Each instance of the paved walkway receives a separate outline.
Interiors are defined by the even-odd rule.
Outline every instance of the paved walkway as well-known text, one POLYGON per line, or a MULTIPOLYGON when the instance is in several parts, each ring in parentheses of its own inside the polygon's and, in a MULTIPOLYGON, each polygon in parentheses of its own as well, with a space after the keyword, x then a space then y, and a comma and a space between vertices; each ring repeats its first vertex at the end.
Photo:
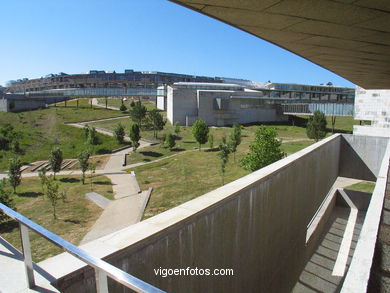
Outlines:
POLYGON ((98 99, 97 98, 93 98, 92 101, 92 105, 95 106, 109 109, 114 110, 119 110, 119 108, 118 107, 110 106, 107 105, 107 107, 104 105, 98 103, 98 99))
POLYGON ((0 236, 0 292, 5 293, 16 292, 14 293, 29 292, 40 292, 44 293, 59 292, 57 289, 50 285, 50 282, 54 280, 52 276, 43 270, 37 265, 33 263, 34 271, 34 276, 37 287, 33 289, 27 289, 28 287, 27 281, 25 277, 25 271, 22 253, 16 249, 10 244, 2 238, 0 236))
POLYGON ((147 190, 140 193, 122 197, 112 201, 102 214, 82 240, 80 244, 81 245, 104 236, 120 230, 133 224, 139 222, 142 217, 145 206, 152 190, 147 190))

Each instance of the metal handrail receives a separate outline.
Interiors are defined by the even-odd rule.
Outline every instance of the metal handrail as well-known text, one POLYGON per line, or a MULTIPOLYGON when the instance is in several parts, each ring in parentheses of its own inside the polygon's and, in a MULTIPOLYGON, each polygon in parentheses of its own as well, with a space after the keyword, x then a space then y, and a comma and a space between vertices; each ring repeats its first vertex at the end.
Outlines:
POLYGON ((36 232, 54 244, 62 248, 69 253, 87 264, 94 268, 95 272, 97 292, 108 292, 107 278, 108 276, 119 283, 137 292, 142 292, 161 293, 165 292, 137 278, 102 260, 89 254, 84 250, 74 245, 55 234, 49 231, 27 218, 1 203, 0 204, 0 210, 11 218, 19 222, 23 249, 24 260, 29 288, 33 288, 35 284, 33 272, 33 268, 28 230, 28 228, 36 232))

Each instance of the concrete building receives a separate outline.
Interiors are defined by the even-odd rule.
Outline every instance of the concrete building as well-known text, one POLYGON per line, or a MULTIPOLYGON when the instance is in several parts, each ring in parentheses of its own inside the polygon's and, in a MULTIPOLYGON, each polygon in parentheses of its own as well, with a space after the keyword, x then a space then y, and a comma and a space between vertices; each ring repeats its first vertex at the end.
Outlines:
POLYGON ((355 119, 371 121, 371 126, 354 125, 354 134, 359 135, 381 136, 385 136, 390 137, 390 90, 365 90, 359 87, 356 89, 355 112, 355 119))
POLYGON ((18 112, 22 111, 33 110, 46 107, 46 103, 45 99, 34 98, 30 98, 23 96, 25 95, 7 94, 3 94, 3 96, 0 92, 0 111, 3 112, 18 112))
MULTIPOLYGON (((375 136, 335 134, 277 162, 179 206, 134 225, 81 246, 83 255, 94 255, 147 282, 169 292, 300 292, 340 292, 345 293, 390 292, 389 229, 390 178, 389 173, 390 148, 389 137, 375 136), (156 274, 156 269, 183 269, 186 273, 186 268, 201 269, 233 268, 234 276, 199 276, 188 274, 163 276, 156 274), (342 181, 354 179, 376 181, 372 196, 343 190, 342 181)), ((247 0, 236 1, 224 0, 176 0, 177 3, 218 19, 289 50, 339 74, 366 89, 373 90, 390 88, 389 70, 390 62, 390 1, 272 0, 257 1, 247 0)), ((95 263, 90 267, 66 252, 37 264, 35 273, 56 286, 62 292, 94 292, 96 284, 101 291, 108 284, 111 292, 126 292, 120 283, 107 278, 107 272, 98 271, 104 266, 95 263)), ((138 282, 133 282, 133 289, 139 292, 151 292, 138 282)), ((0 255, 15 258, 14 254, 6 252, 0 255)), ((370 102, 381 103, 375 100, 371 93, 370 102)), ((24 280, 21 275, 16 281, 20 283, 24 280)))
POLYGON ((261 85, 253 83, 249 83, 240 85, 223 83, 185 83, 181 82, 158 88, 157 107, 162 110, 166 110, 168 120, 173 124, 178 121, 181 125, 191 126, 198 119, 204 120, 209 125, 218 126, 231 125, 235 123, 242 124, 257 122, 278 122, 288 120, 288 114, 310 114, 318 109, 330 115, 353 115, 354 90, 350 88, 343 88, 331 86, 321 86, 274 83, 265 83, 261 85), (257 85, 251 89, 246 88, 245 85, 257 85))
POLYGON ((10 82, 10 85, 7 90, 12 93, 30 93, 50 90, 69 89, 96 89, 122 89, 140 88, 145 89, 155 89, 159 86, 165 84, 171 84, 175 82, 223 82, 220 78, 213 77, 197 76, 182 74, 151 71, 141 71, 127 70, 123 73, 117 73, 114 71, 92 70, 85 74, 67 74, 62 72, 58 74, 50 74, 44 77, 33 79, 29 79, 25 78, 10 82))

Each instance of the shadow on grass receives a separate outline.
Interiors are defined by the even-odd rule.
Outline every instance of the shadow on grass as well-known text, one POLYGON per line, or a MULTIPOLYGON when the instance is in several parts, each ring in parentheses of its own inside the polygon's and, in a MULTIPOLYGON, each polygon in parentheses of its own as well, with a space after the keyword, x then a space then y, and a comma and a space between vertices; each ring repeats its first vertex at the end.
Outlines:
POLYGON ((2 233, 6 233, 11 232, 15 229, 19 227, 19 223, 16 221, 12 220, 8 220, 8 221, 1 223, 0 228, 0 232, 2 233))
POLYGON ((160 157, 164 155, 161 153, 150 151, 143 151, 139 152, 139 153, 145 156, 156 157, 160 157))
POLYGON ((213 148, 206 149, 203 151, 208 152, 215 152, 219 151, 219 147, 215 147, 213 148))
POLYGON ((41 192, 21 192, 23 193, 18 193, 18 196, 25 197, 37 197, 43 195, 41 192))
POLYGON ((97 182, 93 182, 93 184, 102 185, 111 185, 111 183, 106 181, 95 181, 97 182))
POLYGON ((175 152, 181 152, 186 150, 183 148, 173 148, 172 151, 175 152))
POLYGON ((196 143, 196 141, 183 141, 183 143, 188 143, 186 144, 192 143, 196 143))
MULTIPOLYGON (((353 132, 351 131, 340 129, 336 129, 335 127, 334 132, 335 133, 339 133, 350 134, 353 132)), ((326 128, 326 130, 327 132, 332 134, 332 129, 330 128, 326 128)))
POLYGON ((58 180, 64 183, 75 183, 80 181, 80 179, 74 178, 61 178, 58 180))
POLYGON ((150 162, 152 160, 150 159, 146 158, 142 160, 145 162, 150 162))
POLYGON ((75 224, 79 224, 82 222, 78 220, 66 219, 65 219, 62 221, 69 223, 75 224))
POLYGON ((96 151, 96 154, 106 154, 111 153, 111 150, 103 148, 99 149, 96 151))

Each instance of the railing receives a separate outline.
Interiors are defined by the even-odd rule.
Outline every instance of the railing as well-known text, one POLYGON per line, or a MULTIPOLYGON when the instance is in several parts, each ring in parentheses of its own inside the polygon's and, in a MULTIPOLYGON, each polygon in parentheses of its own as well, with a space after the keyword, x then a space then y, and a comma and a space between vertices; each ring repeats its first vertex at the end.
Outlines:
POLYGON ((19 222, 20 232, 27 280, 29 288, 35 288, 35 282, 28 229, 30 229, 36 232, 54 244, 62 248, 72 255, 94 268, 95 271, 96 287, 98 293, 104 293, 108 292, 108 286, 107 277, 111 278, 117 282, 137 292, 163 293, 163 291, 129 274, 102 260, 89 254, 82 249, 68 242, 57 235, 49 231, 32 221, 6 206, 0 203, 0 211, 7 215, 11 218, 19 222))

